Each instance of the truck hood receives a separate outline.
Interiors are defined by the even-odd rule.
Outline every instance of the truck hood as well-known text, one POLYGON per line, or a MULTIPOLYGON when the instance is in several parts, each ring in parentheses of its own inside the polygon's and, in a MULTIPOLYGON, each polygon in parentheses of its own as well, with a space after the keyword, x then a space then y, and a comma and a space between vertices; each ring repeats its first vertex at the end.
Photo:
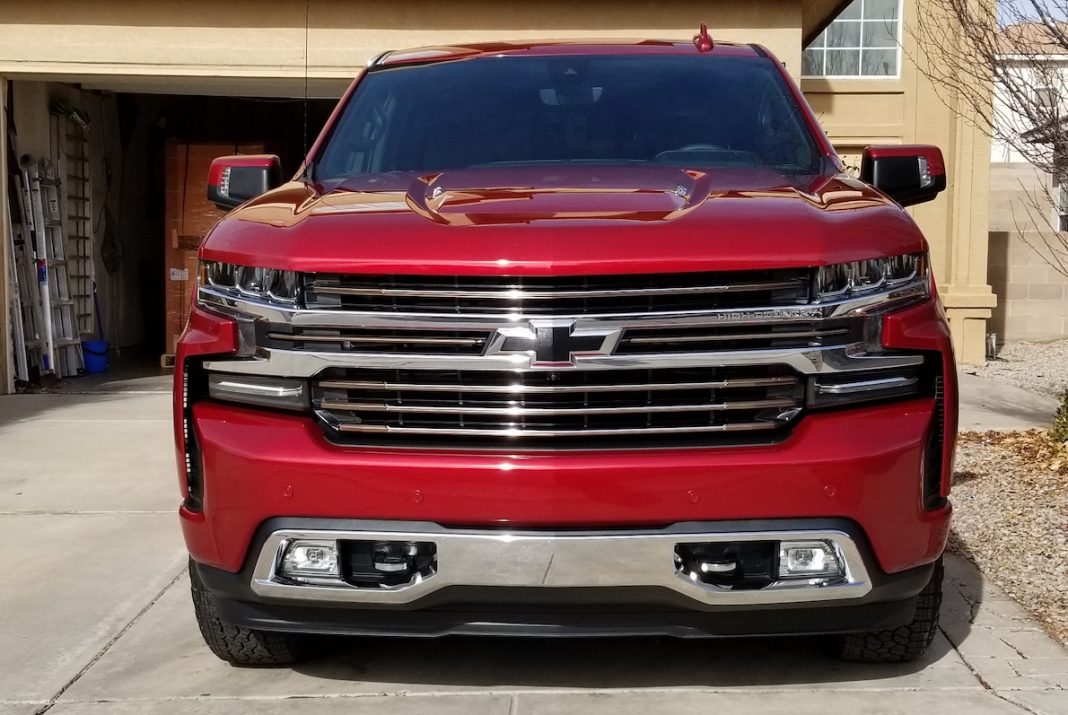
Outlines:
POLYGON ((659 166, 540 166, 457 170, 428 175, 398 173, 374 175, 320 185, 291 182, 244 205, 218 223, 201 249, 204 258, 310 272, 563 275, 753 269, 834 263, 925 250, 925 243, 916 225, 903 210, 866 185, 843 175, 790 177, 765 169, 690 170, 659 166))

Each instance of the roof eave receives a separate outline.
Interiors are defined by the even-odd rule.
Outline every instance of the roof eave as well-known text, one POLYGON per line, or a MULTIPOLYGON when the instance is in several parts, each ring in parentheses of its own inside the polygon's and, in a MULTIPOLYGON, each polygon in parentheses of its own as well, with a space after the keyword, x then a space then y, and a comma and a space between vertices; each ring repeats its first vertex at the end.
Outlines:
POLYGON ((802 0, 802 46, 806 47, 819 36, 835 18, 839 16, 853 0, 802 0))

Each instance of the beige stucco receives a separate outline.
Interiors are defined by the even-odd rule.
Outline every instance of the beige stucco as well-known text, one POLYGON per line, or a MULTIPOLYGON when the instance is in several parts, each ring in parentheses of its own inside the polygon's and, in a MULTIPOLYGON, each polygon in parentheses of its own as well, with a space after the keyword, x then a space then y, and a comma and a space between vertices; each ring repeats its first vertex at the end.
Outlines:
POLYGON ((997 301, 987 281, 987 215, 990 147, 988 137, 965 118, 963 107, 942 87, 936 85, 918 69, 924 61, 923 48, 913 35, 918 11, 930 11, 921 0, 904 0, 904 26, 901 77, 882 79, 804 79, 801 85, 826 131, 848 164, 856 167, 863 146, 880 143, 922 143, 940 146, 945 155, 949 179, 947 192, 933 202, 910 209, 930 243, 933 268, 950 321, 958 358, 971 364, 984 361, 986 324, 997 301))
MULTIPOLYGON (((336 96, 366 60, 387 49, 458 42, 555 37, 660 37, 680 40, 693 35, 699 22, 706 21, 717 39, 761 43, 777 55, 795 77, 799 75, 803 40, 814 36, 845 3, 841 0, 705 0, 622 0, 579 3, 557 0, 522 3, 487 0, 457 0, 453 2, 366 0, 360 2, 268 0, 153 2, 134 0, 38 0, 32 3, 6 3, 0 19, 0 78, 79 83, 86 89, 167 93, 301 96, 307 86, 311 96, 336 96)), ((995 298, 986 284, 986 193, 988 144, 939 100, 937 90, 906 60, 900 80, 804 81, 803 86, 833 141, 848 158, 870 143, 930 142, 943 146, 951 173, 949 192, 934 203, 914 210, 931 243, 933 260, 961 356, 967 361, 982 361, 983 333, 995 298)), ((9 382, 10 371, 0 359, 0 392, 9 382)), ((918 0, 905 0, 906 21, 915 16, 918 0)), ((0 172, 1 196, 6 175, 0 172)))
POLYGON ((1057 263, 1051 256, 1049 246, 1059 247, 1065 235, 1053 232, 1054 209, 1048 200, 1052 178, 1029 163, 1017 161, 991 163, 990 198, 990 249, 988 279, 1000 302, 989 325, 1002 341, 1058 339, 1068 335, 1068 275, 1054 267, 1057 263))
POLYGON ((305 62, 316 91, 328 91, 352 78, 354 69, 384 50, 426 45, 507 39, 595 37, 690 38, 704 20, 719 39, 764 43, 794 72, 799 71, 803 33, 823 24, 841 2, 837 0, 759 0, 753 2, 672 0, 625 0, 585 2, 546 0, 525 3, 478 0, 445 3, 427 0, 339 2, 335 0, 310 0, 307 4, 288 0, 148 2, 125 0, 42 0, 34 3, 6 4, 0 24, 0 73, 29 77, 62 76, 119 87, 145 86, 148 78, 179 78, 188 88, 196 77, 200 89, 229 91, 242 78, 275 80, 255 83, 263 93, 302 94, 305 62))

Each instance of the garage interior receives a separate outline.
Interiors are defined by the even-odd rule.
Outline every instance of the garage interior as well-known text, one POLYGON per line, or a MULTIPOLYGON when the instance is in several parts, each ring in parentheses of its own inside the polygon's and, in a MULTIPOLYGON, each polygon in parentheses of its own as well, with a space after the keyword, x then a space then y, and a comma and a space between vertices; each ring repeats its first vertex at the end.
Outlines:
MULTIPOLYGON (((75 386, 80 376, 108 367, 110 374, 148 374, 168 365, 188 311, 199 242, 223 213, 206 200, 206 178, 211 159, 226 154, 272 153, 281 156, 284 173, 293 175, 345 86, 339 85, 306 100, 290 85, 283 89, 250 81, 247 87, 231 86, 218 95, 183 93, 182 83, 115 87, 56 82, 8 81, 5 103, 8 136, 5 142, 9 214, 12 224, 12 267, 17 270, 24 343, 11 345, 15 352, 26 347, 25 368, 16 371, 16 386, 27 389, 68 377, 75 386), (60 181, 54 195, 63 219, 59 236, 66 244, 65 262, 47 250, 56 337, 54 364, 42 366, 40 338, 43 330, 41 299, 36 280, 40 248, 25 225, 35 223, 23 213, 23 204, 33 206, 33 197, 19 194, 24 185, 23 165, 41 169, 40 159, 50 160, 60 181), (77 347, 63 347, 62 302, 70 294, 74 327, 67 330, 77 347), (65 351, 73 357, 69 368, 61 363, 65 351)), ((42 182, 41 199, 47 211, 49 195, 42 182)))

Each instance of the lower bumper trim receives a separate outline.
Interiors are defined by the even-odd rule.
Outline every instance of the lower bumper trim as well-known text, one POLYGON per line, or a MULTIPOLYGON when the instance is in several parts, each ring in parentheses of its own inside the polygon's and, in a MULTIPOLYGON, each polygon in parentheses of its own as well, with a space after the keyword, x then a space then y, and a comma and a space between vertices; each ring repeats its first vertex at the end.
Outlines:
MULTIPOLYGON (((252 590, 258 555, 264 552, 272 534, 281 531, 353 531, 358 526, 395 535, 398 527, 423 534, 450 531, 434 524, 278 517, 264 523, 255 538, 250 558, 241 572, 234 573, 191 562, 226 623, 267 631, 345 635, 420 636, 479 635, 558 637, 585 636, 665 636, 686 638, 773 635, 831 634, 895 628, 912 620, 918 595, 931 578, 933 563, 888 575, 877 567, 862 531, 855 523, 841 519, 765 520, 684 523, 649 532, 676 537, 687 534, 720 535, 746 533, 837 531, 848 536, 857 549, 870 587, 863 597, 791 603, 745 604, 703 603, 678 590, 653 585, 602 587, 446 586, 406 603, 370 603, 297 599, 266 597, 252 590)), ((534 533, 574 535, 567 531, 534 533)), ((668 576, 675 577, 669 562, 668 576)))
POLYGON ((280 529, 270 532, 259 550, 251 580, 251 590, 261 598, 309 602, 397 605, 408 604, 451 587, 488 587, 538 589, 607 589, 652 587, 675 592, 699 604, 716 606, 786 604, 863 598, 873 587, 856 542, 846 531, 830 528, 757 530, 706 530, 699 524, 679 524, 659 530, 555 532, 446 529, 436 524, 388 523, 353 523, 344 530, 325 528, 280 529), (436 547, 437 565, 434 574, 391 588, 359 588, 340 581, 335 585, 296 583, 279 576, 279 567, 287 545, 297 540, 430 543, 436 547), (822 542, 835 552, 843 573, 831 579, 782 579, 761 588, 735 589, 714 585, 686 575, 677 565, 677 547, 694 544, 789 542, 822 542))
MULTIPOLYGON (((799 635, 821 635, 897 628, 913 620, 917 598, 911 597, 896 601, 817 607, 699 611, 678 610, 628 611, 591 611, 557 608, 551 613, 543 611, 457 610, 393 610, 342 608, 335 606, 299 606, 217 599, 220 616, 225 622, 259 630, 327 635, 420 637, 439 637, 452 635, 522 637, 590 637, 661 636, 687 638, 799 635)), ((929 578, 929 569, 922 569, 924 578, 929 578)))

